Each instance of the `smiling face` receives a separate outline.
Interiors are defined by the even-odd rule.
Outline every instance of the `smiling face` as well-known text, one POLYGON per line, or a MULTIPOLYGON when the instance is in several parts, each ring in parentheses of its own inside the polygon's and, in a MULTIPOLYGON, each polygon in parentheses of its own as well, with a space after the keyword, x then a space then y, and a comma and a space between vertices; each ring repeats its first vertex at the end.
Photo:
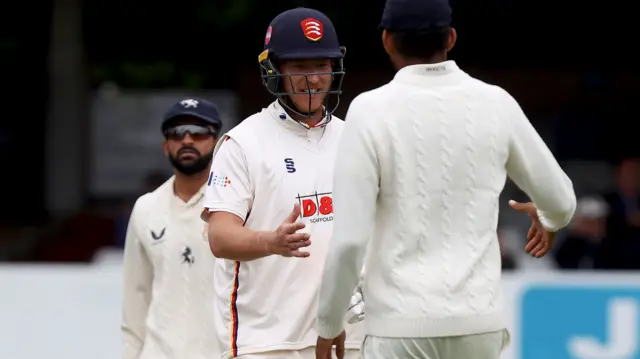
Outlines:
POLYGON ((303 113, 315 113, 322 111, 325 97, 330 89, 333 77, 332 73, 332 62, 328 59, 314 59, 312 60, 293 60, 285 61, 281 64, 280 69, 281 74, 286 75, 283 80, 284 91, 290 93, 289 97, 297 110, 303 113))

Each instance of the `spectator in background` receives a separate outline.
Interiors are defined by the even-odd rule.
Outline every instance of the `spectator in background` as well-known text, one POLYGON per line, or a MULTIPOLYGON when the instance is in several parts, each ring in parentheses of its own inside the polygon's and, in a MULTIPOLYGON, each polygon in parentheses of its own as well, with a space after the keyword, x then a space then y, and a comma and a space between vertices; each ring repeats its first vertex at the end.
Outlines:
POLYGON ((640 158, 624 158, 619 164, 616 173, 616 191, 605 196, 610 210, 607 220, 607 236, 603 242, 602 249, 603 266, 608 269, 640 269, 640 201, 639 184, 640 158))
POLYGON ((559 245, 553 256, 558 268, 563 269, 598 268, 602 266, 601 260, 599 259, 601 243, 606 234, 606 219, 609 211, 606 202, 602 199, 598 197, 583 197, 578 200, 576 212, 570 225, 568 235, 559 245))

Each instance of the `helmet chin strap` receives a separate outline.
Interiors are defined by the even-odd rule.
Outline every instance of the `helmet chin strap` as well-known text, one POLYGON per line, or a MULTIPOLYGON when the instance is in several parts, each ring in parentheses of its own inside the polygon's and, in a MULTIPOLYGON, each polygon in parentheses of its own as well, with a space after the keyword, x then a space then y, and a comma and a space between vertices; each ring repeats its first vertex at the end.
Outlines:
POLYGON ((297 110, 297 106, 293 102, 288 95, 278 98, 280 103, 285 109, 289 114, 290 117, 297 122, 307 129, 312 128, 320 128, 326 126, 330 121, 332 116, 329 113, 327 116, 326 106, 323 105, 322 110, 322 117, 316 126, 309 126, 305 121, 301 120, 295 119, 293 115, 294 115, 311 119, 313 115, 312 113, 303 113, 297 110))

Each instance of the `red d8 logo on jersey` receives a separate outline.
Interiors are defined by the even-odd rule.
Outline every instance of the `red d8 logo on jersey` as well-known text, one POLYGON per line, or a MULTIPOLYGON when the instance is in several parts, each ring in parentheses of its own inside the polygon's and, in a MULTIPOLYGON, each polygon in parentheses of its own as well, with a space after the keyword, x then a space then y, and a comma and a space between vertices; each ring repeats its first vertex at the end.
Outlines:
POLYGON ((297 198, 301 206, 301 218, 309 218, 311 223, 324 222, 333 221, 333 213, 332 192, 328 193, 316 193, 309 195, 299 195, 297 198))

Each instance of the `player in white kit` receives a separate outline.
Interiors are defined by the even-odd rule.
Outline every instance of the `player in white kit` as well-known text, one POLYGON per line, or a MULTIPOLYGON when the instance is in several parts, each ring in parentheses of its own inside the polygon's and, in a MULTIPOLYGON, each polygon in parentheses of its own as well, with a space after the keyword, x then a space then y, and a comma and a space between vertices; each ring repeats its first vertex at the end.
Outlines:
POLYGON ((213 258, 204 234, 204 225, 199 218, 204 200, 204 194, 214 147, 222 126, 220 115, 214 103, 200 99, 190 98, 178 102, 167 112, 162 124, 162 131, 165 138, 163 148, 174 169, 174 175, 156 190, 142 196, 136 201, 128 224, 124 254, 124 292, 122 329, 124 337, 124 359, 209 359, 219 356, 211 312, 213 258))
MULTIPOLYGON (((332 231, 333 217, 332 201, 333 171, 337 146, 344 123, 332 114, 337 106, 344 74, 343 61, 345 50, 339 44, 336 32, 329 18, 317 10, 297 8, 280 14, 270 23, 265 38, 265 48, 259 57, 264 87, 278 99, 258 113, 251 116, 223 136, 216 150, 202 216, 208 222, 210 247, 217 259, 214 274, 216 310, 214 315, 223 357, 294 359, 306 359, 315 357, 317 299, 321 274, 332 231)), ((356 325, 347 325, 346 358, 357 358, 362 337, 356 325)), ((341 314, 346 322, 361 317, 361 311, 345 312, 341 314)))
POLYGON ((500 250, 496 231, 500 196, 508 175, 534 202, 510 205, 532 217, 532 225, 525 251, 538 258, 549 252, 556 232, 570 222, 577 203, 572 183, 514 99, 502 88, 477 80, 460 69, 447 55, 454 45, 457 35, 451 24, 450 0, 387 0, 381 24, 383 45, 397 71, 392 82, 359 95, 350 104, 335 170, 335 230, 324 270, 319 302, 317 359, 325 359, 329 346, 341 340, 342 318, 335 314, 348 307, 350 294, 359 281, 361 266, 366 263, 363 287, 366 309, 364 359, 498 359, 509 340, 502 311, 500 250))

